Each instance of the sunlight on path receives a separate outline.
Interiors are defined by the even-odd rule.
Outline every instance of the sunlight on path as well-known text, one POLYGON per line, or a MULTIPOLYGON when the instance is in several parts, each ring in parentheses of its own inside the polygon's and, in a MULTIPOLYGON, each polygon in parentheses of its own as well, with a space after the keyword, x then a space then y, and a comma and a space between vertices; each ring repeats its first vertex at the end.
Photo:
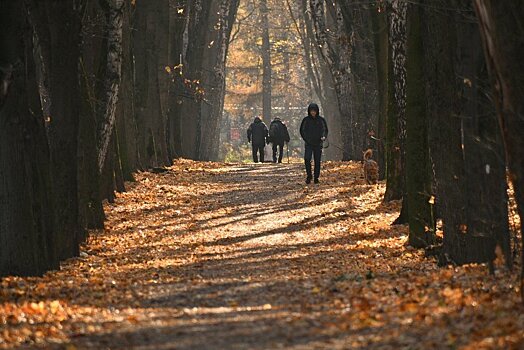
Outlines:
POLYGON ((3 293, 14 298, 15 286, 27 286, 25 294, 17 296, 18 303, 26 303, 26 321, 13 322, 15 310, 4 305, 6 330, 0 332, 0 347, 27 342, 62 349, 64 341, 74 348, 147 349, 227 349, 470 348, 519 347, 524 319, 513 301, 519 297, 501 281, 485 279, 485 268, 472 266, 456 269, 438 269, 433 260, 423 258, 423 253, 405 248, 406 228, 388 226, 398 214, 398 203, 381 204, 384 185, 370 186, 364 184, 358 163, 326 163, 320 185, 305 185, 301 164, 231 165, 178 161, 166 174, 140 173, 128 193, 121 194, 114 205, 109 205, 106 232, 94 234, 82 257, 69 261, 60 272, 51 273, 41 279, 12 279, 4 285, 3 293), (31 316, 32 303, 43 301, 41 312, 31 316), (494 329, 498 330, 497 336, 487 337, 494 329))

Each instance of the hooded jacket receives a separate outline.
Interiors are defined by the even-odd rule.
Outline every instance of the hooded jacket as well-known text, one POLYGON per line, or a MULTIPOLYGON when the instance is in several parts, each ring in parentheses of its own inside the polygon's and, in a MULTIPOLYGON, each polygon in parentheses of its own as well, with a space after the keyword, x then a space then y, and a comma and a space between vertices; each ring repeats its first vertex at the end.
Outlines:
POLYGON ((300 132, 301 136, 306 143, 307 144, 313 146, 318 146, 322 144, 322 137, 327 138, 328 134, 328 129, 327 124, 324 118, 320 116, 318 104, 313 103, 308 106, 308 116, 304 118, 301 124, 300 128, 300 132), (316 110, 318 116, 314 117, 311 114, 311 110, 316 110))
POLYGON ((248 141, 251 142, 253 146, 264 146, 268 137, 268 129, 265 123, 258 117, 256 117, 253 123, 248 127, 247 133, 248 141))
POLYGON ((277 116, 271 123, 269 128, 269 132, 270 142, 274 143, 275 144, 283 144, 286 142, 290 142, 290 136, 287 127, 283 121, 279 118, 277 116))

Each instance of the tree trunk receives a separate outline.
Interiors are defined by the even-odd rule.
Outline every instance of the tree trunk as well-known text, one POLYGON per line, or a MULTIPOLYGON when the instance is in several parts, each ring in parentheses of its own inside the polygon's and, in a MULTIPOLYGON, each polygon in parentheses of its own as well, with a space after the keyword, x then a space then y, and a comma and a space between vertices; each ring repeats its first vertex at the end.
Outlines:
POLYGON ((122 47, 123 48, 122 75, 119 103, 117 107, 117 120, 116 120, 119 136, 120 157, 122 166, 123 176, 126 181, 134 181, 133 171, 141 168, 139 163, 137 141, 138 138, 137 115, 135 108, 135 93, 134 89, 135 83, 135 69, 133 41, 133 17, 134 7, 127 1, 124 9, 122 47))
POLYGON ((334 146, 325 149, 325 157, 329 160, 342 160, 342 151, 334 145, 342 145, 342 139, 340 121, 340 110, 338 107, 338 98, 335 91, 334 82, 330 71, 325 61, 321 58, 321 53, 316 43, 315 35, 308 9, 308 0, 302 0, 301 5, 301 22, 303 22, 302 39, 305 54, 305 58, 308 75, 308 79, 312 87, 313 92, 317 97, 323 110, 324 116, 328 124, 329 134, 329 140, 334 146), (321 67, 315 70, 314 67, 321 67))
MULTIPOLYGON (((479 108, 480 96, 483 92, 479 88, 478 74, 483 64, 480 53, 480 40, 474 21, 473 11, 469 2, 456 1, 452 4, 456 10, 443 13, 428 9, 427 23, 428 27, 427 38, 441 38, 427 43, 426 57, 428 84, 432 89, 427 91, 430 120, 431 125, 429 131, 431 156, 434 161, 437 195, 437 206, 442 217, 444 237, 440 263, 452 262, 458 264, 492 262, 495 256, 495 242, 503 240, 505 224, 507 228, 506 202, 504 192, 504 162, 497 161, 496 140, 489 141, 496 147, 491 151, 486 150, 487 141, 485 128, 489 125, 489 108, 479 108)), ((450 5, 442 0, 437 6, 450 5)), ((497 131, 490 131, 492 135, 496 135, 497 131)))
POLYGON ((379 166, 379 179, 384 179, 386 175, 386 121, 388 110, 388 41, 389 34, 385 6, 377 4, 374 6, 370 7, 371 15, 373 36, 375 52, 376 64, 378 96, 378 105, 379 113, 376 134, 376 145, 377 150, 376 155, 379 166))
MULTIPOLYGON (((524 57, 523 35, 517 34, 522 32, 524 13, 524 6, 520 3, 511 2, 481 1, 476 0, 474 4, 479 21, 484 51, 494 90, 494 99, 504 140, 510 179, 514 186, 519 215, 522 219, 524 215, 524 158, 522 154, 524 143, 522 136, 524 129, 524 73, 521 68, 524 57)), ((522 277, 524 277, 524 269, 522 269, 522 277)), ((522 257, 524 263, 524 250, 522 257)))
POLYGON ((344 24, 340 14, 333 7, 331 13, 337 12, 332 20, 336 23, 336 35, 337 39, 335 43, 331 42, 329 33, 326 22, 326 17, 324 8, 326 4, 324 0, 309 0, 312 21, 314 25, 316 41, 323 57, 330 69, 335 85, 335 90, 337 95, 341 118, 341 132, 343 140, 343 160, 350 160, 356 158, 352 126, 353 122, 352 95, 350 63, 352 59, 352 43, 351 36, 341 28, 344 24))
POLYGON ((100 229, 104 227, 104 221, 105 217, 99 190, 100 186, 100 175, 97 162, 98 158, 97 145, 96 93, 97 77, 103 58, 101 54, 105 29, 104 15, 97 1, 89 2, 89 4, 83 17, 82 48, 80 63, 80 92, 81 98, 79 124, 78 167, 79 220, 81 229, 100 229))
MULTIPOLYGON (((160 93, 159 67, 162 65, 163 59, 161 55, 163 51, 159 45, 166 45, 167 39, 161 35, 162 31, 159 27, 159 23, 163 23, 163 17, 168 15, 169 10, 167 0, 152 1, 138 1, 136 5, 136 29, 134 38, 135 68, 136 118, 138 130, 138 155, 141 168, 149 168, 169 164, 165 131, 166 122, 163 114, 160 93), (161 43, 161 39, 166 41, 161 43)), ((161 68, 165 70, 165 65, 161 68)))
POLYGON ((122 55, 123 17, 125 6, 125 0, 102 0, 103 7, 106 15, 106 33, 105 38, 107 46, 105 50, 106 56, 103 86, 98 99, 98 103, 97 114, 99 119, 97 140, 98 144, 98 169, 100 173, 104 164, 113 132, 113 128, 116 118, 116 110, 118 102, 121 79, 122 55))
POLYGON ((407 3, 402 0, 393 0, 388 10, 389 20, 388 94, 388 115, 386 123, 387 131, 386 139, 387 169, 386 168, 387 184, 384 200, 387 201, 401 199, 404 194, 405 183, 404 174, 404 158, 403 151, 406 131, 405 126, 405 101, 406 95, 405 84, 406 73, 405 69, 406 27, 406 17, 407 3))
POLYGON ((262 85, 263 89, 263 116, 263 120, 268 126, 271 122, 271 118, 272 80, 271 50, 268 15, 269 11, 267 3, 267 0, 260 0, 259 3, 260 20, 262 33, 262 42, 261 53, 263 69, 263 81, 262 85))
POLYGON ((225 93, 226 61, 232 27, 239 4, 239 0, 223 0, 216 3, 217 9, 212 8, 212 13, 216 13, 218 18, 211 21, 212 27, 209 31, 210 36, 206 42, 213 42, 213 45, 206 50, 204 62, 204 67, 213 67, 212 71, 204 70, 204 82, 207 89, 205 102, 202 103, 200 116, 202 124, 206 126, 201 130, 201 139, 199 159, 204 160, 217 160, 218 156, 220 129, 225 93))
POLYGON ((184 64, 184 42, 183 37, 187 27, 188 17, 188 5, 186 0, 172 0, 170 7, 171 14, 170 23, 170 56, 169 63, 171 74, 171 84, 169 92, 168 131, 168 147, 170 159, 178 158, 182 156, 182 137, 181 133, 182 121, 182 111, 180 107, 183 103, 184 95, 184 82, 183 72, 185 71, 184 64))
POLYGON ((203 68, 204 55, 209 44, 206 40, 211 19, 211 10, 212 2, 199 0, 190 3, 189 10, 188 35, 188 41, 187 52, 185 58, 183 75, 184 77, 185 91, 183 94, 186 98, 181 99, 182 103, 178 104, 178 107, 183 113, 181 117, 181 132, 182 156, 191 159, 198 159, 200 155, 200 149, 202 126, 200 116, 202 99, 205 98, 205 90, 201 87, 200 83, 203 77, 203 68))
POLYGON ((414 247, 423 248, 435 243, 435 220, 433 212, 431 178, 431 167, 427 137, 426 98, 424 91, 425 80, 424 71, 424 54, 422 30, 423 14, 421 3, 409 4, 408 13, 408 20, 406 78, 406 118, 407 122, 406 129, 407 133, 406 144, 406 183, 409 229, 409 244, 414 247))
POLYGON ((46 75, 46 83, 51 104, 50 109, 51 116, 48 125, 48 133, 51 155, 51 166, 54 192, 56 241, 58 249, 58 256, 60 260, 79 255, 79 234, 77 162, 79 115, 79 74, 78 70, 80 35, 81 24, 78 9, 74 0, 57 1, 47 0, 45 1, 32 1, 32 5, 35 15, 35 21, 43 55, 46 75))
POLYGON ((20 1, 1 0, 0 5, 0 276, 11 275, 40 275, 50 269, 59 268, 55 255, 56 242, 54 238, 52 194, 48 145, 40 106, 31 38, 33 37, 27 18, 25 4, 20 1))

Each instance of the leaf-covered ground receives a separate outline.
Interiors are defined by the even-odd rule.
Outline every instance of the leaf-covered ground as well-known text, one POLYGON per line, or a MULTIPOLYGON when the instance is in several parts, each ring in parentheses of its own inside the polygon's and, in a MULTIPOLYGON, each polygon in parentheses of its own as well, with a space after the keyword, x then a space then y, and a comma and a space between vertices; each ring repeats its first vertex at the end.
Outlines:
POLYGON ((116 203, 107 206, 108 220, 105 232, 93 232, 80 257, 64 263, 61 271, 49 273, 42 278, 5 278, 0 281, 0 348, 115 349, 423 349, 437 348, 466 349, 524 348, 524 315, 515 276, 501 271, 490 277, 485 266, 474 266, 438 268, 433 260, 405 246, 407 228, 388 226, 398 214, 399 203, 381 204, 384 187, 364 185, 359 163, 326 163, 321 185, 304 185, 302 165, 232 165, 178 161, 166 174, 141 173, 127 193, 119 195, 116 203))

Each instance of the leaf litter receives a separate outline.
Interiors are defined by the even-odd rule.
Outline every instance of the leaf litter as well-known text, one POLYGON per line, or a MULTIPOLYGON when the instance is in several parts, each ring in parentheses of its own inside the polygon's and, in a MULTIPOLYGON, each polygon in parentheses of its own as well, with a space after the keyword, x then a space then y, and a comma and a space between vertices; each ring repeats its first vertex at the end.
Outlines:
POLYGON ((438 268, 434 260, 407 246, 407 226, 389 226, 398 214, 400 202, 382 203, 385 184, 365 185, 359 163, 326 162, 321 185, 304 185, 301 164, 258 165, 207 163, 179 159, 165 174, 138 173, 136 183, 128 184, 128 192, 119 194, 115 204, 106 204, 107 221, 104 231, 92 232, 79 257, 63 262, 60 271, 53 271, 40 278, 7 277, 0 280, 0 348, 113 349, 157 349, 162 348, 329 349, 419 349, 440 348, 463 349, 524 348, 524 318, 516 276, 501 269, 492 277, 483 265, 438 268))

